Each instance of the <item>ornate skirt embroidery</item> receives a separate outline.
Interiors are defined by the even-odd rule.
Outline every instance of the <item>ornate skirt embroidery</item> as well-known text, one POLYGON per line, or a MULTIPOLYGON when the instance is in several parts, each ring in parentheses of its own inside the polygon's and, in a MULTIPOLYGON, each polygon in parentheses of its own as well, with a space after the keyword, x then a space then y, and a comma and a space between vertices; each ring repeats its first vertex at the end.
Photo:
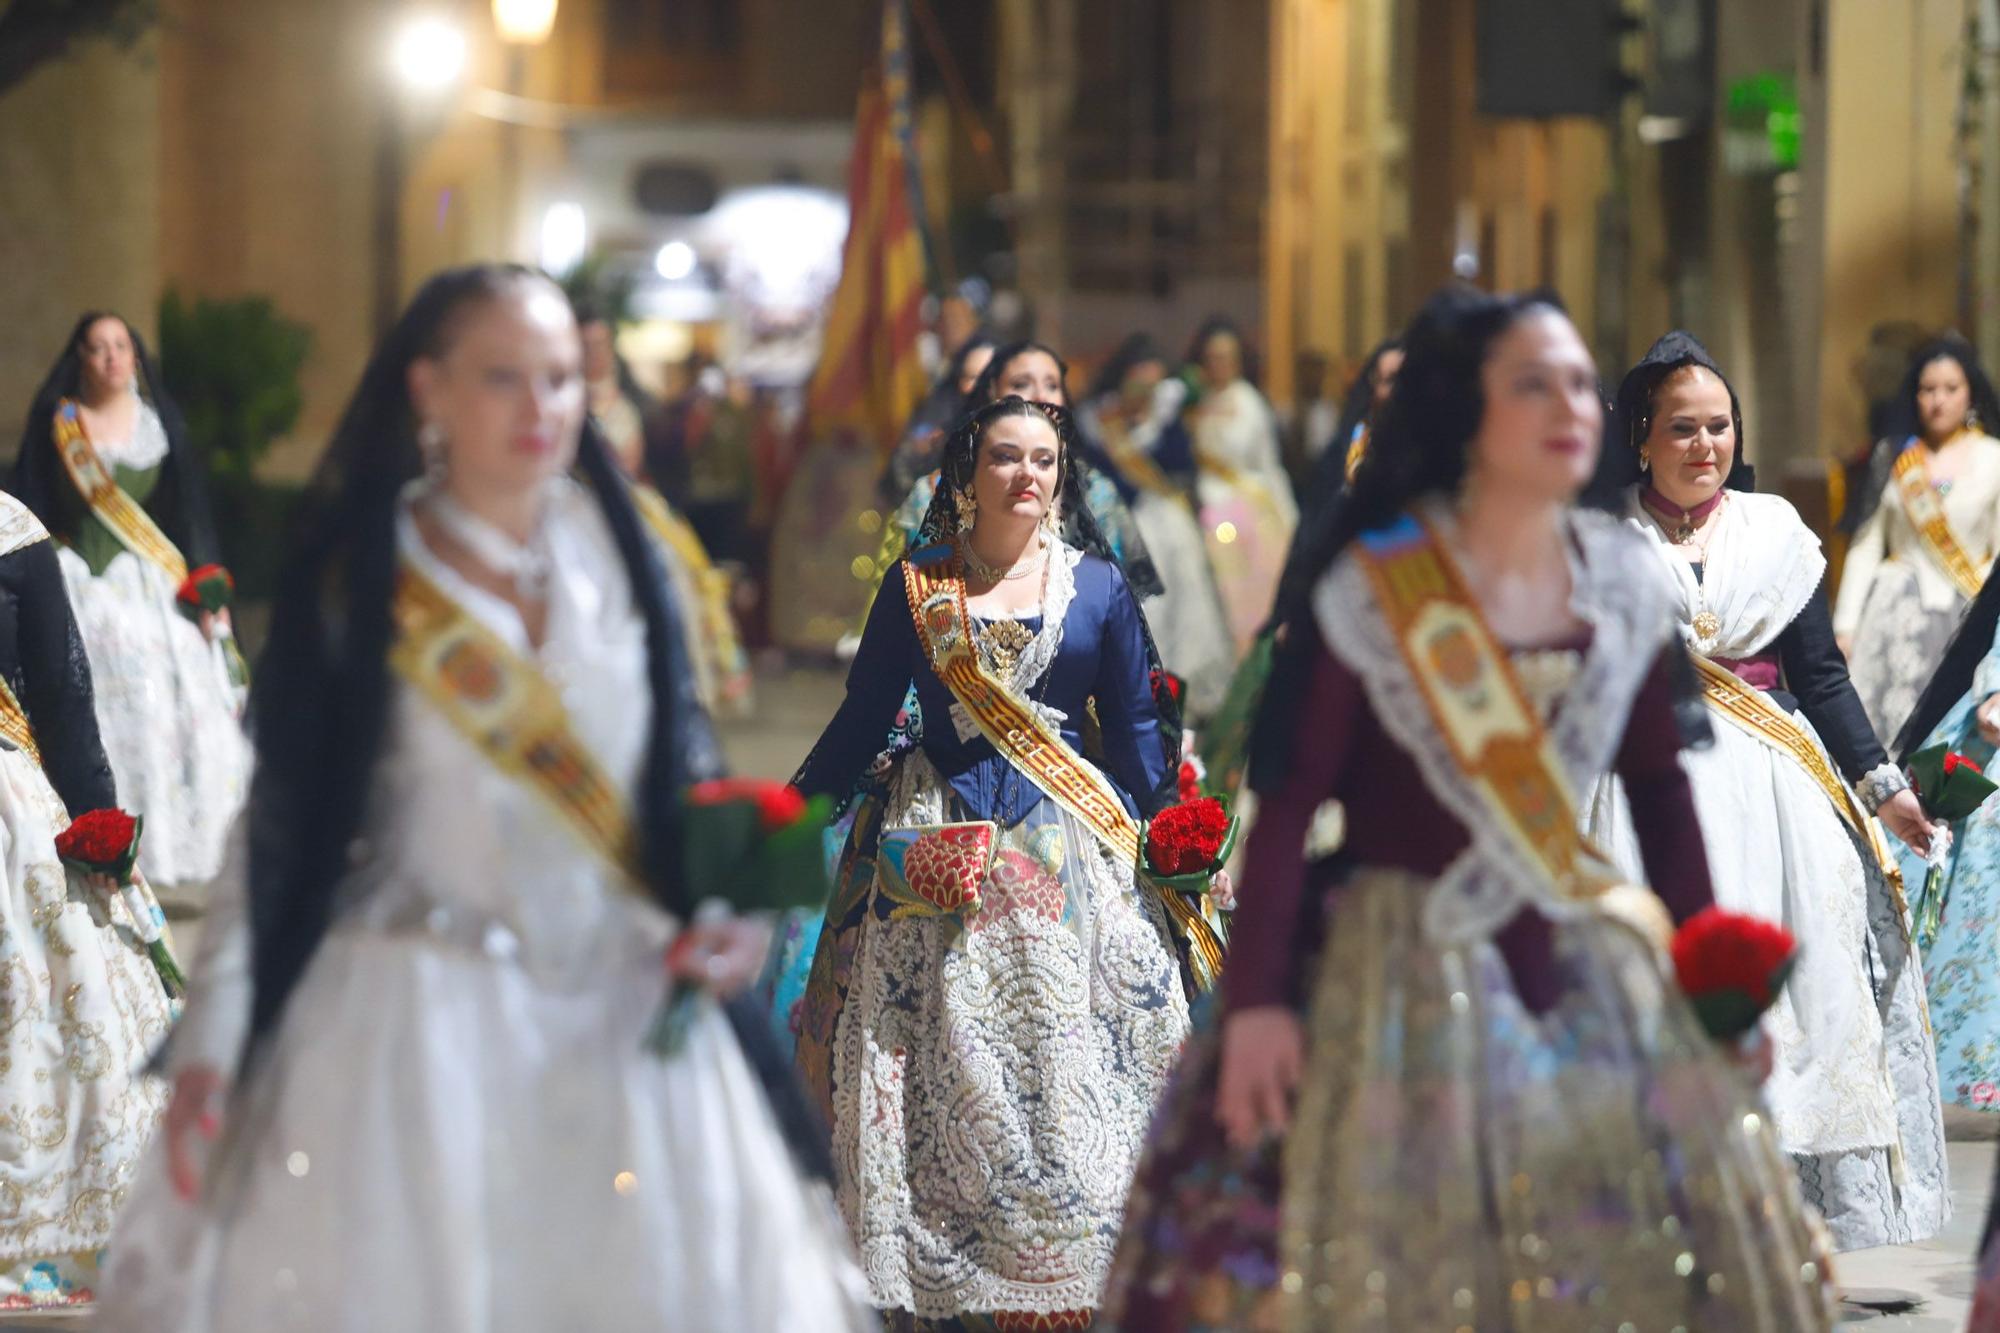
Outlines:
POLYGON ((1363 870, 1339 891, 1307 1028, 1307 1066, 1292 1130, 1279 1152, 1233 1153, 1213 1127, 1214 1063, 1200 1040, 1176 1084, 1141 1176, 1104 1306, 1105 1325, 1132 1330, 1337 1329, 1344 1333, 1476 1329, 1483 1333, 1579 1333, 1620 1325, 1724 1333, 1802 1333, 1831 1325, 1822 1243, 1798 1200, 1792 1171, 1736 1074, 1722 1066, 1636 935, 1592 920, 1558 928, 1566 998, 1545 1016, 1524 1010, 1505 964, 1490 943, 1444 951, 1425 943, 1420 925, 1428 881, 1398 873, 1363 870))
MULTIPOLYGON (((859 819, 802 1013, 800 1065, 831 1111, 840 1200, 876 1304, 930 1320, 960 1315, 1064 1315, 1096 1306, 1147 1125, 1189 1024, 1177 961, 1157 904, 1071 819, 1045 799, 1003 837, 978 910, 964 916, 901 906, 873 888, 873 820, 859 819)), ((891 827, 959 819, 928 760, 912 755, 889 801, 891 827)))

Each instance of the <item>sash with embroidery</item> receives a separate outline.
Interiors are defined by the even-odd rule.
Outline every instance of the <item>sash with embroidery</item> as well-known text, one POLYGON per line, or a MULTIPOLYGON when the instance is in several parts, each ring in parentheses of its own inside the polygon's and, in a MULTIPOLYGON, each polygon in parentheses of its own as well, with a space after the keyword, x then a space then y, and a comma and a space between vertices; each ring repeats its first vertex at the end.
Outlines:
MULTIPOLYGON (((1141 830, 1103 773, 1069 747, 1059 732, 987 670, 976 652, 958 558, 943 546, 914 553, 906 563, 907 592, 919 639, 934 670, 994 749, 1092 832, 1126 866, 1138 871, 1141 830)), ((1175 930, 1186 943, 1191 972, 1199 989, 1209 990, 1219 978, 1223 959, 1223 937, 1210 900, 1204 895, 1197 905, 1175 891, 1156 890, 1175 930)))
POLYGON ((1594 899, 1617 886, 1617 878, 1581 835, 1578 804, 1553 743, 1526 696, 1506 654, 1492 634, 1438 536, 1419 518, 1406 518, 1387 529, 1363 536, 1354 548, 1385 623, 1467 787, 1496 818, 1497 824, 1528 862, 1542 870, 1559 898, 1594 899))
POLYGON ((55 448, 71 481, 96 518, 131 552, 163 568, 170 576, 176 589, 187 579, 188 567, 181 552, 138 503, 124 492, 87 437, 77 403, 66 398, 58 403, 53 426, 55 448))
POLYGON ((1863 810, 1850 789, 1798 723, 1764 693, 1700 654, 1690 654, 1700 678, 1705 699, 1716 712, 1740 729, 1798 763, 1824 793, 1841 819, 1876 857, 1900 905, 1903 886, 1899 862, 1890 852, 1875 821, 1863 810))
POLYGON ((618 880, 633 893, 643 893, 636 832, 617 789, 587 747, 573 734, 561 695, 542 673, 414 566, 404 562, 399 572, 393 605, 397 635, 388 660, 395 671, 433 703, 451 724, 494 766, 540 795, 584 845, 616 871, 618 880))
POLYGON ((1894 476, 1905 511, 1928 553, 1963 596, 1969 599, 1978 596, 1984 576, 1968 555, 1951 526, 1941 498, 1932 485, 1922 446, 1913 440, 1904 447, 1894 462, 1894 476))

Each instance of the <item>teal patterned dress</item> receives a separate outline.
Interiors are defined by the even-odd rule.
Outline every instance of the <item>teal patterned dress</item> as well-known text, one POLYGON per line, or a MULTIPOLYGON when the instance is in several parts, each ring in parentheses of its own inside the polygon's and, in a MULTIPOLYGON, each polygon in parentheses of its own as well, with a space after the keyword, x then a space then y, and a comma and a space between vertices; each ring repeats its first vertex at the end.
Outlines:
MULTIPOLYGON (((1948 1103, 1977 1110, 2000 1111, 2000 800, 1990 800, 1952 828, 1953 844, 1945 862, 1943 908, 1935 938, 1921 941, 1943 1099, 1948 1103)), ((1979 704, 2000 689, 2000 643, 1994 644, 1976 669, 1971 687, 1924 740, 1924 747, 1943 742, 1990 771, 1997 751, 1980 736, 1974 715, 1979 704)), ((1926 875, 1925 861, 1898 845, 1906 883, 1914 893, 1926 875)))

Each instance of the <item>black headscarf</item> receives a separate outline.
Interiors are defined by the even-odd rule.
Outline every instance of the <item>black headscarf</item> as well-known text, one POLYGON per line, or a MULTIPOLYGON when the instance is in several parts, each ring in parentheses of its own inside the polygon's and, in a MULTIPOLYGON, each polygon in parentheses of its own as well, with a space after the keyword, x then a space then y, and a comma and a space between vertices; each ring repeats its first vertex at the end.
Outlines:
MULTIPOLYGON (((974 410, 958 424, 946 441, 936 491, 919 528, 915 548, 951 541, 960 533, 958 496, 971 494, 980 442, 990 424, 1004 417, 1037 413, 1049 421, 1057 433, 1061 454, 1055 502, 1061 505, 1063 542, 1118 567, 1118 561, 1083 492, 1083 477, 1075 418, 1066 408, 1032 402, 1011 395, 974 410)), ((1168 772, 1177 773, 1180 755, 1182 718, 1180 704, 1167 683, 1166 672, 1142 610, 1140 617, 1163 737, 1170 746, 1168 772)))
MULTIPOLYGON (((519 284, 548 280, 520 266, 483 265, 447 270, 429 280, 376 349, 309 488, 294 548, 286 563, 253 696, 257 759, 248 808, 249 898, 254 994, 249 1052, 268 1037, 332 921, 335 889, 347 871, 385 739, 390 695, 391 599, 398 562, 396 520, 401 492, 422 471, 407 380, 412 362, 444 353, 465 314, 519 284)), ((646 884, 665 909, 685 914, 693 897, 681 881, 675 809, 686 782, 715 771, 716 747, 695 695, 663 568, 600 432, 585 424, 576 471, 605 514, 645 622, 653 703, 650 746, 636 801, 646 884)))
POLYGON ((117 319, 126 328, 133 347, 136 383, 142 397, 159 416, 170 446, 155 488, 143 507, 193 567, 212 562, 220 558, 203 463, 193 453, 180 412, 165 391, 155 363, 138 331, 117 313, 91 310, 80 317, 33 399, 21 435, 9 490, 35 513, 52 534, 66 538, 81 502, 54 445, 53 424, 58 403, 65 398, 79 399, 82 391, 81 347, 91 327, 103 319, 117 319))
POLYGON ((1615 398, 1594 477, 1581 498, 1582 503, 1613 511, 1623 505, 1625 491, 1643 479, 1639 451, 1649 436, 1658 388, 1674 373, 1695 365, 1714 375, 1729 390, 1736 449, 1732 467, 1723 484, 1732 490, 1755 491, 1754 470, 1747 459, 1739 396, 1715 360, 1694 336, 1678 329, 1661 336, 1623 378, 1615 398))
MULTIPOLYGON (((1005 396, 999 380, 1009 365, 1033 351, 1047 355, 1057 366, 1061 383, 1062 407, 1073 413, 1074 403, 1068 387, 1068 365, 1049 345, 1029 339, 1000 345, 960 405, 962 417, 1005 396)), ((1125 548, 1122 558, 1114 554, 1105 555, 1121 568, 1136 596, 1142 599, 1164 592, 1164 584, 1135 524, 1127 521, 1119 529, 1125 548)), ((1122 500, 1128 503, 1138 492, 1102 447, 1072 421, 1069 441, 1070 455, 1110 479, 1122 500)), ((1081 534, 1072 532, 1067 508, 1064 519, 1064 537, 1072 546, 1083 546, 1081 534)), ((1068 492, 1080 501, 1083 494, 1081 483, 1068 492)), ((1098 523, 1100 541, 1103 536, 1102 522, 1098 523)))

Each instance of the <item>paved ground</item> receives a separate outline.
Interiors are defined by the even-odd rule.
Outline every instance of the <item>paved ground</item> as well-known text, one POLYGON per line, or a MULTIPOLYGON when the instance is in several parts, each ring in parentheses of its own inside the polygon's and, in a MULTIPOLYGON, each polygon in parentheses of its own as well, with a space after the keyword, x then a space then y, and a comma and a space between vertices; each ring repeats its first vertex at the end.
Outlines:
MULTIPOLYGON (((1880 1249, 1841 1256, 1836 1269, 1844 1290, 1871 1301, 1900 1296, 1915 1302, 1894 1310, 1857 1304, 1847 1306, 1841 1326, 1881 1333, 1960 1333, 1967 1317, 1972 1279, 1972 1255, 1984 1220, 2000 1131, 2000 1117, 1976 1117, 1969 1114, 1952 1120, 1950 1155, 1956 1216, 1942 1235, 1921 1245, 1880 1249)), ((840 702, 842 674, 828 668, 762 680, 752 717, 722 723, 721 733, 733 770, 746 775, 779 778, 790 776, 840 702)), ((0 1316, 9 1329, 43 1329, 82 1333, 88 1319, 47 1317, 16 1319, 0 1316)), ((178 927, 184 937, 192 933, 186 925, 178 927)))

